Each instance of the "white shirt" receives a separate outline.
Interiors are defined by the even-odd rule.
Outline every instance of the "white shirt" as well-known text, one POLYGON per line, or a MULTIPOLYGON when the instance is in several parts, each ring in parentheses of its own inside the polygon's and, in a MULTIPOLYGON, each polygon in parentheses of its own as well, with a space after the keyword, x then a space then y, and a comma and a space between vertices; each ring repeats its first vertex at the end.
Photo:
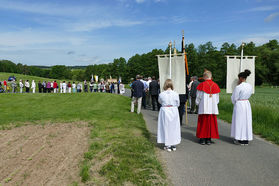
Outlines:
POLYGON ((29 88, 30 86, 29 82, 25 82, 25 87, 29 88))

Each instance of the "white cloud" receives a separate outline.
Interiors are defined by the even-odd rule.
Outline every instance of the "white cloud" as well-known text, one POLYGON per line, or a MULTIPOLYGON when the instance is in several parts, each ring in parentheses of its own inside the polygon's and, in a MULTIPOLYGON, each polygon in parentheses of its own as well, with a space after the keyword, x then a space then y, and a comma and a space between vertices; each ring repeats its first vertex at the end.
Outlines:
POLYGON ((279 6, 259 6, 261 7, 257 7, 244 10, 240 11, 240 13, 257 12, 264 12, 271 11, 279 8, 277 7, 279 6))
POLYGON ((94 14, 98 14, 107 10, 104 6, 93 5, 83 6, 70 6, 51 3, 28 3, 12 1, 0 0, 0 9, 4 9, 8 10, 25 12, 29 13, 33 13, 42 15, 61 16, 81 16, 94 14))
POLYGON ((262 7, 257 7, 245 10, 242 12, 256 12, 269 11, 277 9, 279 7, 273 6, 260 6, 262 7))
POLYGON ((278 41, 279 37, 279 32, 268 32, 266 33, 251 34, 246 36, 248 37, 243 38, 243 39, 238 41, 239 43, 243 42, 247 42, 247 43, 252 41, 253 42, 257 45, 260 45, 266 43, 270 40, 277 39, 278 41))
POLYGON ((69 31, 77 32, 86 31, 90 31, 103 28, 111 27, 115 26, 120 27, 124 27, 138 25, 144 23, 140 21, 139 21, 119 20, 97 20, 93 22, 87 21, 89 22, 80 22, 67 25, 66 27, 68 27, 69 31))
POLYGON ((279 12, 275 12, 277 13, 273 13, 269 15, 269 16, 265 18, 265 22, 270 22, 274 19, 279 16, 279 12))
POLYGON ((59 45, 60 44, 76 45, 80 45, 84 43, 86 40, 86 38, 80 36, 78 37, 70 35, 63 34, 55 32, 42 31, 29 29, 24 29, 26 30, 22 30, 10 32, 0 32, 0 40, 2 44, 3 45, 7 46, 22 47, 45 46, 53 44, 59 45))

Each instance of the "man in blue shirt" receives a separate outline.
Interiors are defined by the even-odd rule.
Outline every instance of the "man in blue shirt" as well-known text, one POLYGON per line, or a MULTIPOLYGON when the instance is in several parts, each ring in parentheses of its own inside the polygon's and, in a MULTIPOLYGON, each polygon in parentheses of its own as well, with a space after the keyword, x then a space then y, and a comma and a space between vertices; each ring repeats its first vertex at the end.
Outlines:
POLYGON ((142 105, 144 108, 145 110, 146 108, 146 94, 148 90, 149 87, 148 86, 147 81, 142 78, 144 77, 141 77, 140 81, 144 84, 144 88, 142 98, 142 105))
POLYGON ((140 81, 141 77, 142 76, 138 75, 136 77, 136 81, 133 82, 131 88, 133 92, 133 94, 131 104, 131 111, 133 114, 134 110, 134 106, 137 102, 138 107, 137 110, 137 114, 140 114, 141 108, 142 100, 144 89, 144 84, 140 81))

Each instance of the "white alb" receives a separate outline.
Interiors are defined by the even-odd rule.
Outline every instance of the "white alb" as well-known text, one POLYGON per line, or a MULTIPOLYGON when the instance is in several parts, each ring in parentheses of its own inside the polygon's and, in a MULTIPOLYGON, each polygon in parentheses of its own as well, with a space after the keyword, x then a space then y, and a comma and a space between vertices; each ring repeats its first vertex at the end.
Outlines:
POLYGON ((253 139, 252 124, 252 115, 251 106, 249 100, 248 100, 252 94, 253 90, 252 86, 249 83, 243 82, 237 86, 236 86, 231 97, 232 103, 234 104, 234 108, 233 112, 231 130, 231 137, 232 137, 237 140, 247 140, 251 141, 253 139))
POLYGON ((160 93, 158 102, 163 106, 161 106, 158 118, 158 122, 157 141, 159 143, 163 143, 167 146, 178 145, 181 141, 180 118, 179 120, 179 118, 178 107, 180 103, 179 99, 179 95, 175 92, 171 90, 168 90, 161 93, 160 93))

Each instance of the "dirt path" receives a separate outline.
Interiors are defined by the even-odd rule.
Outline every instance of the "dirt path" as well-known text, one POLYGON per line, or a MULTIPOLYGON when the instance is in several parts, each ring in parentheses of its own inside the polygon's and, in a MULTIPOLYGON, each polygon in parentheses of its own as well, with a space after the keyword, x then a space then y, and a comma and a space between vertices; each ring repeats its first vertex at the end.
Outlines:
POLYGON ((60 123, 62 124, 34 125, 30 125, 12 129, 13 130, 4 130, 0 131, 0 185, 68 185, 80 180, 79 173, 79 164, 83 157, 83 153, 88 149, 88 140, 89 130, 86 123, 60 123))

